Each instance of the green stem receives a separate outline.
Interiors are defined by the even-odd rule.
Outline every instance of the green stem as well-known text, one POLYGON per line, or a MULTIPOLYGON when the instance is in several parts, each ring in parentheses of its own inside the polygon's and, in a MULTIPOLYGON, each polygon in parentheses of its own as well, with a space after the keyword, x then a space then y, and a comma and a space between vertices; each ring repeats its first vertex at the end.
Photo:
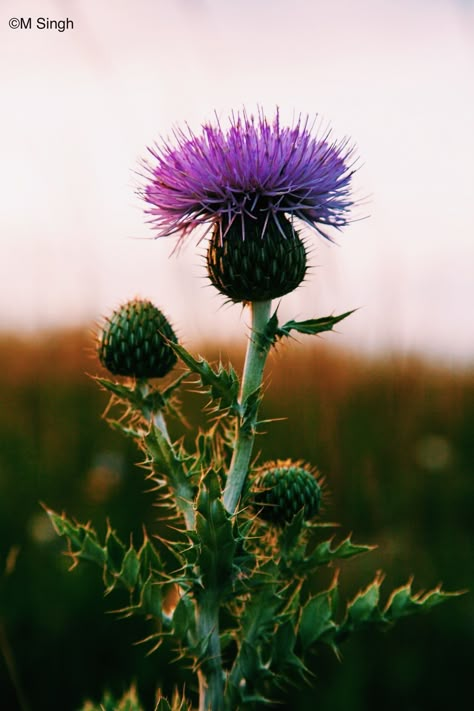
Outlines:
MULTIPOLYGON (((173 467, 175 456, 174 448, 170 438, 163 410, 159 409, 154 411, 151 408, 145 407, 141 410, 144 417, 152 423, 162 435, 164 442, 160 440, 159 436, 156 437, 156 444, 161 456, 169 465, 168 473, 170 477, 170 484, 174 492, 176 500, 176 505, 183 515, 185 520, 187 530, 193 530, 195 523, 195 515, 193 501, 193 492, 190 485, 179 466, 173 467)), ((148 395, 150 388, 146 379, 141 379, 136 382, 136 387, 144 399, 148 395)))
POLYGON ((171 442, 167 427, 166 421, 162 410, 160 409, 152 413, 152 420, 155 426, 160 430, 167 441, 171 442))
MULTIPOLYGON (((152 421, 156 427, 158 427, 163 434, 169 443, 170 439, 163 411, 160 409, 154 411, 148 407, 142 407, 142 413, 146 419, 152 421)), ((136 389, 144 400, 150 391, 150 387, 146 379, 137 379, 136 384, 136 389)))
POLYGON ((199 711, 224 711, 224 681, 219 630, 219 613, 220 603, 213 590, 204 590, 197 600, 197 629, 199 641, 208 640, 206 647, 206 657, 202 662, 198 671, 199 689, 199 711))
MULTIPOLYGON (((242 412, 249 397, 261 387, 265 362, 271 343, 266 343, 262 336, 270 317, 271 307, 271 300, 251 303, 251 313, 252 317, 251 328, 252 332, 248 343, 240 394, 239 400, 242 412)), ((237 506, 248 471, 254 443, 257 409, 255 409, 252 421, 247 421, 243 427, 243 419, 241 415, 235 446, 224 492, 224 506, 229 513, 233 514, 237 506)))

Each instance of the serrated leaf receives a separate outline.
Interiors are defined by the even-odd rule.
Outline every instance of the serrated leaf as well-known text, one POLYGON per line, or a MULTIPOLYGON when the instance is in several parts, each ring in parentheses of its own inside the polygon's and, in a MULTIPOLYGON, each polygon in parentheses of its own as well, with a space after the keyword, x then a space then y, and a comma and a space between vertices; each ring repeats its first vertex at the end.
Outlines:
MULTIPOLYGON (((149 419, 151 413, 168 408, 171 413, 181 419, 181 417, 175 401, 173 399, 174 394, 188 373, 183 373, 171 383, 163 390, 156 387, 151 387, 145 382, 137 382, 134 388, 103 378, 99 377, 94 378, 102 387, 110 392, 120 401, 149 419)), ((114 424, 117 428, 120 424, 120 420, 114 424)))
POLYGON ((333 587, 316 595, 311 597, 302 609, 299 627, 299 634, 302 644, 304 650, 306 650, 313 644, 324 637, 324 641, 332 640, 334 638, 337 626, 333 619, 334 588, 337 584, 333 587))
POLYGON ((197 501, 196 522, 196 528, 199 544, 199 552, 197 560, 204 586, 216 590, 222 590, 229 586, 236 546, 231 520, 223 505, 219 479, 214 471, 210 470, 202 481, 197 501))
POLYGON ((106 550, 100 545, 95 532, 89 525, 76 524, 64 516, 60 516, 51 511, 47 511, 50 519, 58 535, 66 537, 68 541, 71 553, 74 557, 93 562, 101 566, 105 564, 107 557, 106 550))
POLYGON ((419 593, 412 594, 412 579, 410 579, 407 584, 393 591, 388 601, 384 611, 384 615, 388 621, 394 621, 403 617, 420 612, 428 611, 435 606, 444 602, 451 598, 463 594, 463 592, 446 593, 439 586, 425 594, 419 593))
POLYGON ((134 403, 135 399, 135 389, 110 380, 105 378, 95 376, 94 378, 102 387, 120 398, 129 402, 134 403))
POLYGON ((108 559, 108 565, 113 571, 118 572, 122 566, 123 558, 125 554, 126 550, 125 546, 116 535, 115 531, 111 527, 109 523, 108 525, 105 542, 108 559))
POLYGON ((193 496, 194 492, 185 467, 183 460, 176 451, 174 447, 167 437, 157 426, 153 425, 150 432, 145 439, 146 448, 151 457, 153 465, 153 469, 157 472, 166 476, 169 484, 174 494, 174 502, 177 508, 185 517, 189 528, 191 528, 194 522, 193 496))
POLYGON ((161 572, 163 568, 162 562, 157 550, 146 534, 144 534, 144 540, 141 548, 138 554, 138 556, 140 563, 140 568, 142 575, 146 578, 150 572, 161 572))
POLYGON ((300 539, 304 524, 304 510, 302 509, 283 527, 279 537, 279 544, 280 550, 285 553, 294 551, 296 546, 300 539))
POLYGON ((272 662, 271 667, 276 669, 281 670, 280 674, 287 669, 292 669, 292 674, 297 673, 303 678, 307 670, 302 660, 296 655, 294 651, 296 640, 296 635, 293 623, 288 620, 279 626, 273 639, 272 648, 272 662))
POLYGON ((244 434, 248 435, 255 434, 257 415, 262 398, 262 389, 260 386, 258 389, 248 395, 242 405, 241 411, 242 411, 240 422, 240 431, 244 434))
POLYGON ((143 543, 138 553, 131 544, 127 550, 109 524, 104 546, 100 545, 96 533, 88 526, 73 523, 64 516, 59 516, 53 512, 48 512, 57 532, 68 539, 71 555, 75 558, 94 562, 102 568, 106 592, 109 593, 119 584, 130 592, 131 605, 121 612, 128 614, 137 613, 151 615, 163 620, 161 585, 167 578, 159 577, 163 567, 157 551, 145 534, 143 543))
POLYGON ((182 698, 176 690, 173 696, 171 704, 169 703, 167 699, 160 694, 157 705, 155 708, 155 711, 191 711, 191 705, 187 701, 184 696, 182 698))
POLYGON ((174 611, 172 620, 174 633, 178 639, 184 641, 189 633, 193 637, 195 630, 195 611, 193 603, 187 594, 181 595, 181 597, 174 611))
POLYGON ((234 368, 230 365, 227 370, 220 362, 217 369, 214 369, 204 358, 200 357, 196 360, 182 345, 170 343, 170 345, 185 364, 189 367, 191 371, 197 374, 205 391, 211 395, 212 399, 219 402, 219 408, 239 412, 238 402, 239 380, 234 368))
POLYGON ((368 585, 365 589, 357 593, 353 600, 348 603, 346 613, 346 621, 342 624, 350 627, 354 626, 356 627, 368 622, 380 622, 384 621, 378 607, 380 596, 380 588, 383 581, 383 576, 378 572, 373 582, 368 585))
POLYGON ((139 701, 135 687, 132 686, 130 690, 126 692, 122 698, 118 701, 109 693, 105 693, 100 704, 97 704, 87 701, 81 709, 81 711, 143 711, 143 707, 139 701))
POLYGON ((297 321, 291 320, 285 323, 283 326, 276 328, 275 337, 278 338, 286 337, 290 336, 291 331, 296 331, 303 334, 313 335, 332 330, 335 325, 353 313, 355 312, 352 310, 337 316, 329 316, 316 319, 310 319, 303 321, 297 321))
POLYGON ((151 574, 150 577, 146 580, 141 589, 140 605, 144 612, 159 619, 162 615, 162 601, 163 603, 161 588, 161 584, 154 582, 151 574))
POLYGON ((127 551, 124 557, 121 569, 118 576, 122 582, 129 590, 133 590, 137 584, 140 567, 140 562, 137 553, 133 547, 131 546, 127 551))
POLYGON ((375 546, 360 544, 353 544, 350 535, 340 543, 332 548, 334 537, 320 543, 311 554, 310 558, 312 564, 316 566, 320 565, 324 565, 336 559, 344 559, 353 557, 375 549, 375 546))

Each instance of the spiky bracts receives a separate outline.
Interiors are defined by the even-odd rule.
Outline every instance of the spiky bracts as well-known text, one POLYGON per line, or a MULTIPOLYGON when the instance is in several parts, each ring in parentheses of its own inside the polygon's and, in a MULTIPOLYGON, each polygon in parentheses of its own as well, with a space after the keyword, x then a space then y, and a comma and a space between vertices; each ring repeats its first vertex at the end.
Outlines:
POLYGON ((238 222, 243 239, 252 221, 261 221, 263 238, 270 224, 280 225, 282 216, 287 215, 298 218, 325 236, 327 227, 339 228, 347 224, 353 203, 350 193, 350 183, 354 168, 354 151, 347 139, 340 142, 334 141, 328 129, 319 137, 308 117, 299 116, 293 126, 281 126, 278 109, 272 120, 268 120, 260 109, 256 116, 243 111, 230 114, 228 129, 223 128, 217 118, 215 125, 204 124, 199 135, 190 130, 175 129, 174 140, 149 149, 153 159, 151 164, 145 163, 150 178, 141 192, 158 237, 176 233, 183 238, 197 227, 218 225, 222 239, 233 222, 238 222))
POLYGON ((141 378, 152 378, 165 376, 177 362, 177 357, 168 342, 177 342, 174 331, 163 313, 148 300, 135 299, 126 303, 116 310, 106 321, 101 333, 98 346, 99 358, 103 366, 113 374, 141 378))
POLYGON ((317 470, 301 461, 293 462, 289 460, 284 461, 267 462, 257 471, 251 487, 254 508, 258 511, 258 516, 263 519, 276 524, 284 525, 290 522, 299 511, 303 511, 304 520, 308 521, 315 517, 320 511, 322 490, 321 483, 317 476, 317 470))
POLYGON ((282 296, 297 288, 306 275, 306 250, 303 242, 287 218, 281 217, 279 228, 271 222, 263 239, 263 225, 258 222, 248 224, 244 241, 239 226, 234 224, 223 239, 218 225, 214 229, 207 253, 207 265, 209 277, 213 285, 223 294, 235 302, 261 301, 282 296))

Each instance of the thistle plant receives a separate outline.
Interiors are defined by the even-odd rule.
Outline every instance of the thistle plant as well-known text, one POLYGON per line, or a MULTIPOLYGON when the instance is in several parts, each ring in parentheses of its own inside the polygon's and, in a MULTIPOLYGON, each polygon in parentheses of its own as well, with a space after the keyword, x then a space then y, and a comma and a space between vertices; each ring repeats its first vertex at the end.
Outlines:
MULTIPOLYGON (((156 709, 215 711, 253 710, 278 701, 285 685, 313 683, 307 660, 318 645, 327 645, 337 654, 346 637, 366 626, 388 627, 401 617, 429 609, 453 595, 437 587, 424 595, 412 592, 411 581, 380 600, 382 576, 378 571, 371 583, 345 604, 339 600, 338 567, 329 586, 315 593, 315 574, 321 569, 370 551, 372 546, 324 534, 333 524, 324 521, 325 483, 313 464, 285 459, 261 463, 253 450, 256 436, 261 436, 259 409, 264 393, 264 364, 273 345, 295 333, 314 335, 330 331, 352 312, 279 323, 275 300, 296 289, 307 275, 307 244, 312 231, 327 239, 350 222, 353 205, 352 178, 356 163, 355 152, 348 140, 334 141, 330 130, 321 134, 302 116, 291 127, 281 125, 278 111, 271 122, 260 111, 255 117, 244 112, 233 114, 227 127, 205 124, 200 134, 176 129, 173 139, 151 148, 142 195, 156 237, 175 235, 178 246, 193 233, 208 240, 206 262, 209 279, 227 300, 242 304, 250 314, 250 331, 242 376, 228 363, 212 364, 182 347, 164 314, 148 300, 137 300, 124 304, 105 321, 98 342, 99 360, 110 373, 126 380, 97 378, 98 384, 111 393, 111 406, 122 410, 110 424, 137 442, 170 535, 157 537, 146 531, 139 546, 120 541, 110 524, 103 541, 92 528, 49 511, 56 532, 66 537, 73 560, 90 560, 102 568, 106 591, 122 586, 131 598, 125 614, 146 616, 150 621, 149 643, 156 648, 166 637, 177 651, 170 663, 191 665, 196 680, 194 688, 178 689, 171 700, 158 693, 156 709), (190 386, 206 396, 206 425, 196 433, 194 447, 185 447, 183 439, 171 440, 165 420, 181 415, 177 392, 190 386), (174 379, 167 377, 179 359, 184 368, 174 379)), ((133 688, 121 701, 105 696, 102 706, 87 703, 84 709, 143 709, 133 688)))

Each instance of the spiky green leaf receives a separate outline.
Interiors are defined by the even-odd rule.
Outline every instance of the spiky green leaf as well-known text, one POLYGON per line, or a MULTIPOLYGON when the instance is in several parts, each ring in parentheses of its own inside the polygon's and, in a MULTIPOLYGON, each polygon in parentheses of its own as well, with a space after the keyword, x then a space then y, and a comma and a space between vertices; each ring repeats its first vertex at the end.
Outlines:
POLYGON ((224 508, 218 475, 211 469, 202 480, 197 500, 196 521, 196 529, 199 552, 197 562, 204 587, 222 591, 228 588, 231 584, 231 576, 236 546, 231 519, 224 508))
POLYGON ((176 344, 170 344, 173 349, 189 369, 198 375, 202 386, 205 392, 210 394, 211 398, 218 403, 218 409, 223 410, 229 410, 236 414, 239 413, 238 399, 239 385, 239 380, 234 368, 230 365, 226 369, 221 362, 215 370, 203 357, 194 358, 183 346, 176 344))
POLYGON ((336 559, 346 559, 374 550, 375 546, 360 544, 353 544, 350 535, 341 542, 333 547, 334 536, 328 540, 324 541, 317 545, 311 555, 311 561, 314 566, 318 566, 325 565, 336 559))
POLYGON ((317 641, 323 641, 327 643, 332 644, 337 632, 337 626, 334 620, 335 608, 337 597, 338 588, 337 575, 333 581, 330 588, 311 597, 304 606, 302 610, 299 625, 299 635, 304 650, 306 650, 317 641))
POLYGON ((105 693, 100 704, 94 704, 93 702, 87 701, 82 707, 80 711, 144 711, 144 709, 138 698, 135 687, 132 686, 130 690, 126 692, 122 698, 118 700, 113 697, 109 692, 105 693))
POLYGON ((173 502, 177 509, 185 516, 188 526, 192 526, 194 520, 193 497, 193 488, 185 466, 185 460, 175 448, 168 438, 157 426, 153 425, 145 440, 146 449, 151 458, 153 470, 158 474, 166 476, 169 485, 174 494, 173 502))
POLYGON ((412 593, 412 579, 410 579, 406 585, 400 587, 393 591, 386 605, 384 612, 385 618, 390 622, 415 613, 428 611, 435 606, 444 602, 451 598, 463 594, 462 592, 446 593, 438 586, 425 594, 421 593, 412 593))
POLYGON ((297 321, 291 320, 287 322, 282 326, 276 328, 275 338, 289 337, 292 330, 304 334, 313 335, 332 330, 335 325, 352 314, 355 310, 352 310, 337 316, 330 316, 314 319, 310 319, 302 321, 297 321))
POLYGON ((60 516, 52 511, 47 511, 57 533, 68 541, 69 552, 75 562, 82 560, 94 562, 102 569, 106 592, 110 592, 118 586, 126 589, 130 593, 131 605, 124 611, 128 614, 135 612, 156 617, 162 620, 161 597, 161 585, 168 580, 162 575, 163 567, 158 553, 146 535, 139 552, 131 545, 127 548, 120 540, 112 528, 108 527, 104 545, 100 544, 96 532, 88 525, 77 524, 67 519, 64 515, 60 516))
POLYGON ((343 624, 348 627, 359 627, 368 622, 384 622, 383 618, 378 607, 380 598, 380 588, 384 577, 378 572, 373 581, 363 590, 358 592, 356 596, 348 603, 346 613, 346 620, 343 624))

